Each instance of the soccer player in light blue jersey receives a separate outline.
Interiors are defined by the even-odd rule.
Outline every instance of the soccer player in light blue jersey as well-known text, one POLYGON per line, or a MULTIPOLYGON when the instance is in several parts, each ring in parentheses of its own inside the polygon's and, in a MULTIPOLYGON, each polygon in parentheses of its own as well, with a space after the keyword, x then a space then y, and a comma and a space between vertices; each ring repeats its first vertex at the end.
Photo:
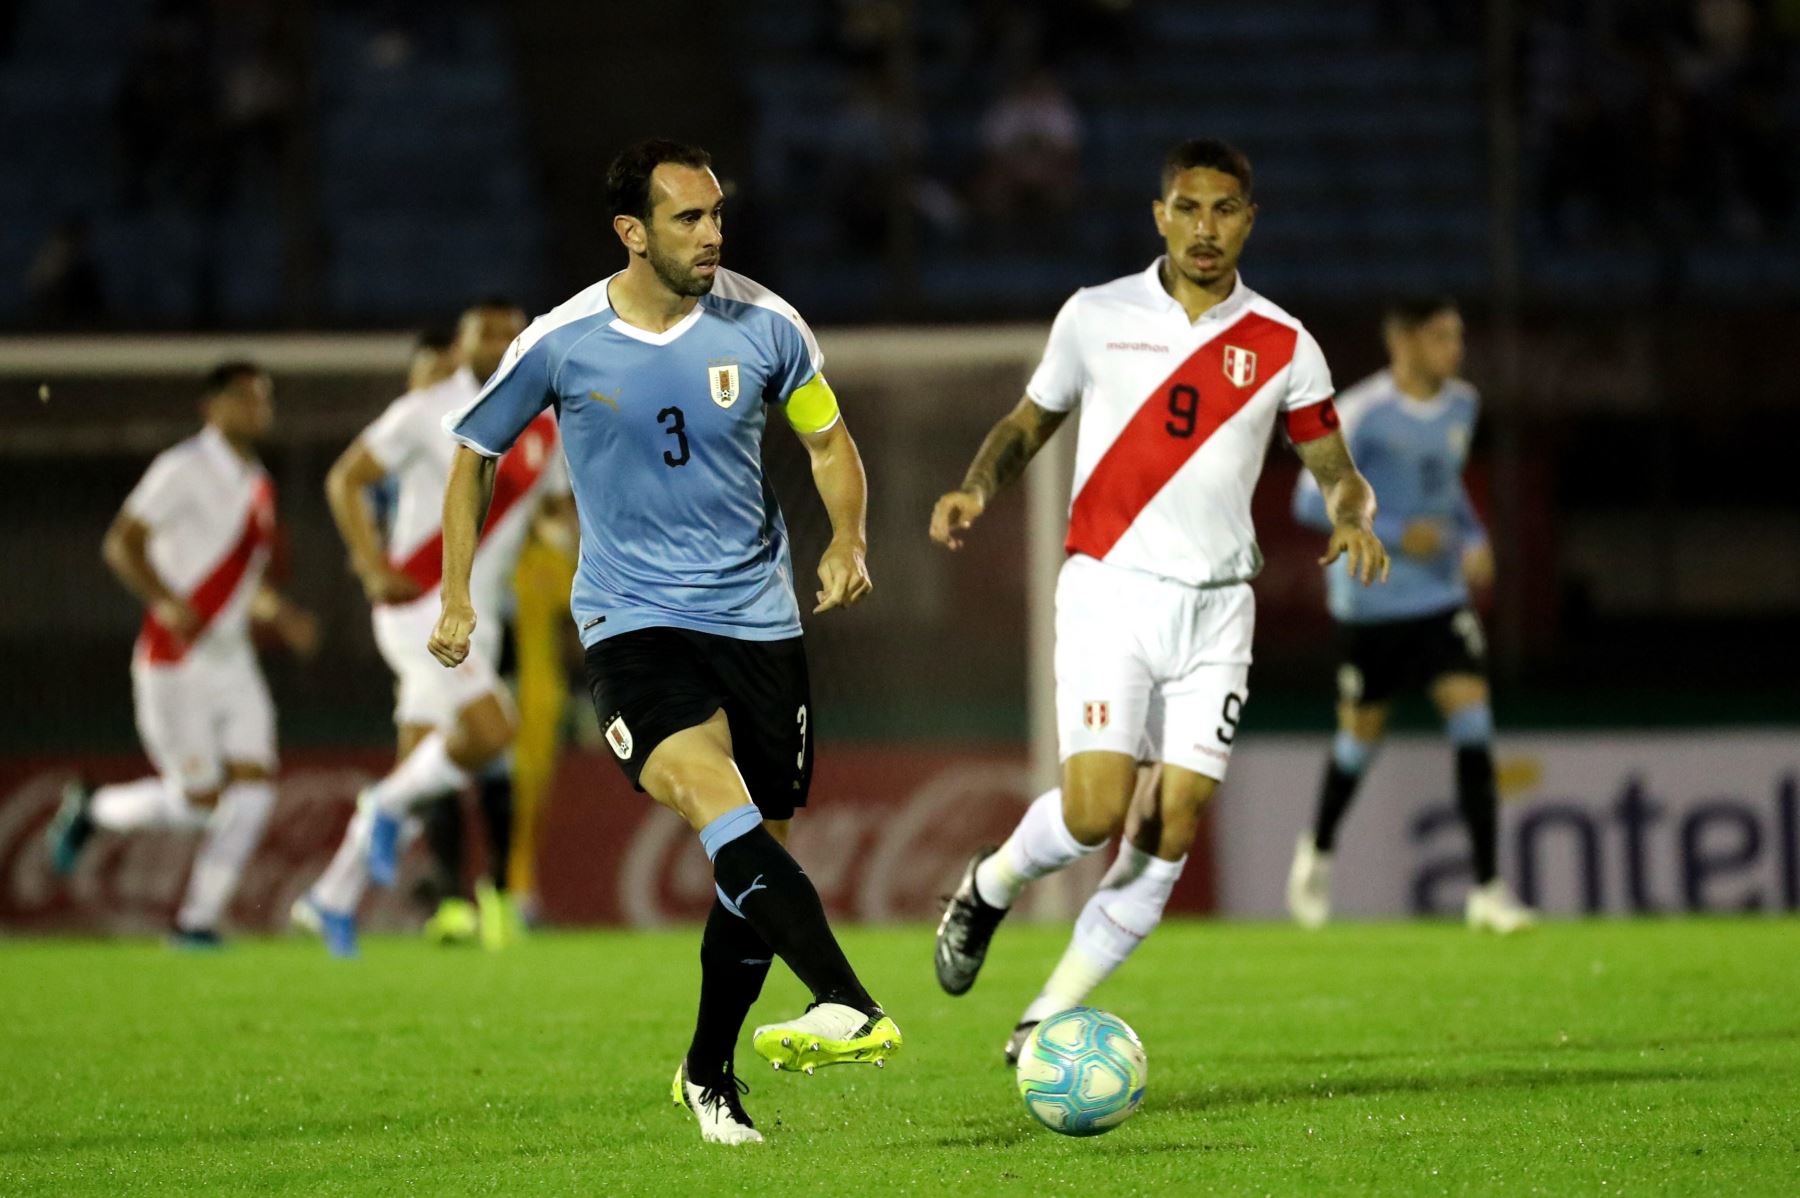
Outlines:
POLYGON ((813 721, 786 528, 762 469, 762 438, 772 414, 784 419, 803 441, 835 534, 818 567, 815 614, 856 603, 872 589, 866 569, 866 482, 861 461, 824 376, 817 342, 797 313, 774 293, 720 266, 724 198, 704 150, 653 140, 628 148, 610 165, 606 187, 613 227, 629 254, 625 269, 581 292, 527 327, 479 397, 444 421, 458 447, 445 500, 443 608, 430 648, 447 667, 464 659, 476 617, 467 587, 476 532, 494 490, 495 460, 542 411, 553 410, 559 423, 579 518, 582 547, 570 605, 586 652, 590 688, 606 741, 632 784, 683 817, 698 834, 712 863, 718 897, 704 931, 697 1031, 673 1084, 674 1100, 695 1114, 706 1141, 737 1144, 762 1140, 742 1106, 732 1060, 735 1041, 775 955, 784 960, 815 997, 803 1016, 756 1029, 753 1046, 779 1070, 849 1062, 882 1063, 901 1048, 900 1031, 867 992, 836 943, 813 885, 784 847, 792 814, 806 802, 813 762, 813 721))
MULTIPOLYGON (((1463 322, 1454 300, 1439 298, 1392 304, 1383 323, 1391 365, 1344 393, 1339 403, 1351 453, 1382 499, 1374 530, 1393 556, 1386 588, 1358 587, 1340 563, 1327 569, 1328 605, 1340 628, 1338 729, 1321 786, 1314 829, 1300 837, 1288 880, 1287 901, 1297 922, 1315 928, 1328 920, 1331 860, 1338 828, 1384 735, 1391 699, 1402 690, 1424 688, 1439 712, 1455 751, 1456 798, 1470 837, 1475 881, 1465 908, 1469 926, 1505 933, 1529 926, 1533 917, 1498 876, 1496 793, 1490 743, 1493 731, 1483 633, 1470 593, 1492 585, 1493 551, 1461 477, 1478 416, 1478 394, 1456 375, 1464 356, 1463 322)), ((1317 486, 1303 474, 1294 496, 1294 514, 1303 525, 1322 530, 1331 527, 1317 486)))

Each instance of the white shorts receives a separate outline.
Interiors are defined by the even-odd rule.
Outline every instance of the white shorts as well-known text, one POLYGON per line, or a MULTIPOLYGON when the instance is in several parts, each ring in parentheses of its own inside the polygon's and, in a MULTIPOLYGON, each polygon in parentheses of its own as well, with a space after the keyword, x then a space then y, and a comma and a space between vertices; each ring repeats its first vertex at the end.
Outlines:
POLYGON ((1223 781, 1245 699, 1254 628, 1255 602, 1248 583, 1202 589, 1077 555, 1065 561, 1057 585, 1055 664, 1060 757, 1091 751, 1112 751, 1157 760, 1223 781))
POLYGON ((456 668, 446 668, 430 652, 427 646, 442 608, 436 592, 412 603, 377 607, 372 614, 375 643, 396 679, 394 720, 397 725, 423 725, 445 730, 455 725, 457 714, 472 703, 493 693, 506 694, 494 667, 502 630, 490 620, 479 620, 468 657, 456 668))
POLYGON ((144 750, 166 783, 188 795, 217 791, 225 782, 227 763, 259 766, 273 774, 277 765, 274 707, 253 650, 246 644, 239 650, 193 657, 174 664, 133 663, 132 676, 136 722, 144 750))

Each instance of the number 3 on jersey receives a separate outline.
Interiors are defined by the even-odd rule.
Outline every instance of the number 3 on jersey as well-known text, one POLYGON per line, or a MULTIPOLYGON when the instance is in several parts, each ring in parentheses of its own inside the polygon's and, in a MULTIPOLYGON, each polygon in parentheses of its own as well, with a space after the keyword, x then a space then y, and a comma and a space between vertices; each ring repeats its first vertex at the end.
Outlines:
POLYGON ((684 415, 680 407, 671 406, 658 411, 657 418, 659 424, 666 424, 665 432, 676 438, 677 448, 673 451, 665 450, 662 456, 666 466, 673 468, 683 466, 690 460, 690 448, 685 429, 684 415))

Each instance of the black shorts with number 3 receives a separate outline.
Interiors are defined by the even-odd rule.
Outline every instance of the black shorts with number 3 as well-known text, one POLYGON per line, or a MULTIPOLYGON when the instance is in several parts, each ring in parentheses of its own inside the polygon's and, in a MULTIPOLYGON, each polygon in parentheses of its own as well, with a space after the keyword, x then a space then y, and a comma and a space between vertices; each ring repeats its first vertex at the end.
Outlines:
POLYGON ((635 788, 642 790, 640 775, 646 761, 660 743, 677 732, 702 724, 720 709, 727 714, 734 758, 754 803, 767 819, 787 819, 807 801, 814 759, 809 680, 802 639, 752 641, 675 628, 645 628, 624 633, 593 644, 585 653, 588 686, 605 742, 635 788))
POLYGON ((1385 703, 1403 692, 1423 689, 1445 674, 1487 674, 1485 641, 1478 615, 1470 608, 1457 608, 1413 619, 1364 623, 1341 623, 1338 630, 1340 659, 1337 683, 1340 701, 1359 705, 1385 703))

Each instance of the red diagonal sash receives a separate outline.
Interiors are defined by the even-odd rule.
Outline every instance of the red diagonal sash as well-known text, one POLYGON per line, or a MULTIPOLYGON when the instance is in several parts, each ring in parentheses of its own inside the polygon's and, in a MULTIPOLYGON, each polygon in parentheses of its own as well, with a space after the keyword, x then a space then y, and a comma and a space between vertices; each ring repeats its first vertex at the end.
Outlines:
POLYGON ((147 612, 140 630, 139 651, 142 659, 152 664, 172 664, 182 660, 189 644, 199 639, 237 592, 247 573, 263 559, 274 538, 274 493, 271 481, 265 477, 254 483, 242 531, 234 544, 185 600, 198 618, 199 627, 186 644, 170 629, 147 612))
MULTIPOLYGON (((1296 329, 1252 312, 1235 322, 1185 360, 1151 393, 1094 468, 1072 504, 1066 551, 1103 559, 1152 500, 1205 443, 1292 359, 1297 338, 1296 329), (1254 372, 1239 385, 1226 372, 1226 349, 1254 353, 1254 372), (1177 388, 1191 388, 1197 395, 1197 411, 1187 404, 1188 395, 1177 388), (1191 420, 1183 413, 1194 410, 1191 420)), ((1233 355, 1238 377, 1243 378, 1242 357, 1233 355)))
MULTIPOLYGON (((477 543, 485 541, 513 507, 530 492, 549 465, 551 453, 556 451, 555 417, 546 411, 531 422, 497 465, 489 509, 477 543)), ((394 568, 414 581, 424 593, 438 586, 442 576, 443 533, 441 528, 402 560, 394 561, 394 568)))

